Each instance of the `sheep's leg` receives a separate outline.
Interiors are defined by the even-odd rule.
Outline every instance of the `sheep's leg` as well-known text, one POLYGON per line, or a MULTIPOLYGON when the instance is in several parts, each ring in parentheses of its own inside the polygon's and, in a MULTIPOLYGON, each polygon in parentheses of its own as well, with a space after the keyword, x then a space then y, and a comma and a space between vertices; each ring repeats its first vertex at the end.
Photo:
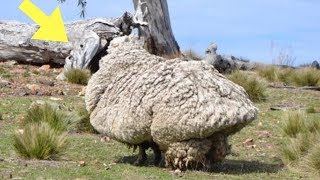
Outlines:
POLYGON ((152 143, 151 147, 154 153, 154 165, 158 166, 160 163, 162 158, 161 154, 161 150, 160 150, 158 145, 154 143, 152 143))
POLYGON ((141 165, 145 164, 145 163, 147 159, 147 155, 145 151, 146 151, 146 149, 144 145, 139 145, 139 152, 138 159, 133 163, 136 165, 141 165))

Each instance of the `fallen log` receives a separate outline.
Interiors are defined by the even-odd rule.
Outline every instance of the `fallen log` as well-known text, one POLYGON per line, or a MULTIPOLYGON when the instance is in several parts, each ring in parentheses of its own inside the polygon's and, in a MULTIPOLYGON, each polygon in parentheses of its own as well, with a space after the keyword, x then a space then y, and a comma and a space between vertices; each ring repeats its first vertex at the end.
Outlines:
POLYGON ((103 55, 109 43, 113 38, 119 36, 131 34, 131 26, 130 24, 132 19, 130 13, 125 13, 122 17, 113 19, 101 18, 97 19, 85 20, 69 23, 65 25, 69 42, 65 43, 61 42, 43 41, 30 39, 40 26, 30 24, 25 24, 17 22, 3 21, 0 22, 0 61, 14 60, 19 63, 23 63, 37 65, 49 64, 55 66, 65 66, 65 69, 74 68, 89 68, 98 69, 98 63, 91 60, 97 61, 101 58, 95 56, 103 55))

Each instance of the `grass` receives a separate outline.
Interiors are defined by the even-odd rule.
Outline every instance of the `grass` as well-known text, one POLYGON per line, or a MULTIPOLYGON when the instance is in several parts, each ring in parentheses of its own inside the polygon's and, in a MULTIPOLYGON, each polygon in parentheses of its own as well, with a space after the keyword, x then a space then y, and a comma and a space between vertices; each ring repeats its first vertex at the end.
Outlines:
POLYGON ((274 66, 266 66, 268 67, 260 68, 258 70, 258 74, 262 77, 271 82, 281 82, 287 85, 304 86, 318 86, 320 82, 320 70, 319 70, 312 68, 302 68, 298 69, 282 68, 274 66))
POLYGON ((191 59, 200 61, 201 60, 204 58, 201 56, 193 50, 191 49, 187 50, 186 49, 183 53, 185 56, 191 59))
POLYGON ((59 111, 55 108, 48 104, 40 105, 42 104, 37 104, 32 107, 28 110, 26 115, 24 118, 23 125, 38 123, 47 122, 54 130, 62 132, 63 131, 67 130, 69 122, 68 123, 67 117, 66 115, 59 111))
POLYGON ((297 137, 298 134, 304 133, 307 129, 306 123, 305 120, 305 116, 302 112, 298 112, 294 111, 293 112, 289 112, 285 115, 286 121, 285 119, 284 123, 282 127, 283 131, 284 132, 286 136, 293 137, 297 137))
POLYGON ((274 66, 266 66, 268 67, 260 68, 258 70, 258 74, 262 77, 271 82, 282 82, 286 84, 290 84, 291 83, 291 79, 290 78, 294 72, 295 71, 289 68, 282 68, 274 66))
POLYGON ((312 118, 310 116, 308 119, 307 124, 307 128, 309 132, 314 133, 320 133, 320 123, 319 118, 320 117, 316 116, 312 118))
POLYGON ((296 111, 298 112, 291 112, 287 113, 285 122, 282 128, 285 133, 284 140, 284 144, 280 148, 281 156, 284 163, 290 167, 296 168, 300 172, 304 170, 307 172, 314 172, 319 175, 320 173, 320 145, 319 141, 320 137, 320 123, 318 117, 309 117, 302 112, 296 111))
POLYGON ((320 70, 319 70, 312 68, 303 68, 295 71, 295 73, 291 76, 292 80, 293 83, 298 86, 318 86, 320 81, 320 70))
POLYGON ((89 79, 91 74, 90 75, 90 71, 85 69, 70 69, 64 73, 65 76, 68 82, 70 83, 83 85, 87 85, 89 79))
MULTIPOLYGON (((133 152, 124 145, 113 140, 106 142, 101 142, 101 135, 86 133, 67 132, 67 144, 56 161, 25 160, 16 153, 13 145, 15 132, 21 128, 22 119, 32 103, 38 100, 50 102, 50 96, 26 96, 22 97, 11 95, 4 95, 0 97, 0 110, 3 115, 3 119, 0 123, 0 158, 6 159, 0 162, 0 180, 3 173, 9 171, 13 172, 13 178, 18 179, 130 179, 240 179, 317 179, 320 175, 307 172, 300 165, 302 159, 313 159, 316 163, 316 159, 311 157, 311 153, 317 141, 310 141, 312 146, 306 155, 301 158, 287 167, 283 167, 282 154, 279 150, 286 142, 290 142, 295 138, 290 138, 284 134, 281 127, 286 119, 281 117, 284 112, 278 111, 271 111, 270 107, 283 103, 301 104, 307 107, 311 106, 316 108, 320 107, 320 101, 317 101, 320 97, 319 93, 315 91, 291 89, 281 89, 269 87, 265 91, 268 100, 255 103, 259 110, 258 119, 247 126, 241 131, 230 137, 230 142, 232 145, 232 151, 231 155, 227 156, 226 161, 218 165, 211 171, 189 171, 182 173, 182 177, 174 175, 171 169, 152 166, 152 157, 149 157, 149 163, 145 166, 138 167, 131 164, 137 159, 137 152, 133 152), (254 148, 249 148, 243 145, 244 140, 254 138, 254 148), (267 138, 260 138, 259 135, 263 130, 268 132, 272 135, 267 138), (78 167, 78 161, 85 161, 86 167, 78 167), (290 169, 295 163, 299 171, 290 169), (24 162, 28 165, 26 167, 20 162, 24 162)), ((83 105, 83 98, 74 93, 73 95, 64 96, 60 96, 64 105, 68 109, 74 110, 83 105)), ((315 126, 313 119, 319 119, 319 113, 311 114, 306 114, 306 125, 309 132, 310 127, 315 126)), ((311 161, 308 160, 308 171, 311 171, 311 161)), ((40 76, 45 76, 42 72, 40 76)), ((62 83, 67 85, 66 81, 62 83)))
POLYGON ((265 78, 269 81, 272 81, 273 82, 278 80, 278 70, 280 69, 274 66, 269 66, 267 67, 260 68, 259 67, 258 72, 260 76, 265 78))
POLYGON ((306 110, 307 113, 317 113, 316 109, 312 106, 309 106, 306 110))
POLYGON ((283 147, 281 147, 281 152, 283 161, 287 164, 291 164, 294 163, 302 157, 305 156, 309 149, 311 145, 310 135, 308 134, 300 134, 295 138, 288 139, 287 143, 286 141, 283 147))
POLYGON ((264 100, 266 99, 266 95, 265 90, 266 92, 266 86, 263 82, 256 78, 245 73, 246 72, 239 71, 235 71, 230 75, 228 76, 229 80, 230 80, 237 84, 241 86, 245 89, 248 94, 250 99, 255 102, 259 102, 264 100))
POLYGON ((315 174, 319 176, 320 174, 320 142, 318 141, 310 151, 308 156, 307 157, 306 161, 307 167, 311 168, 311 169, 315 174))
MULTIPOLYGON (((124 145, 113 140, 106 143, 100 142, 101 137, 100 135, 84 133, 67 133, 67 144, 59 161, 26 161, 27 167, 23 166, 18 163, 22 159, 15 152, 14 147, 11 145, 13 141, 12 136, 19 127, 19 121, 32 102, 39 100, 48 101, 49 97, 36 97, 34 96, 18 97, 11 96, 0 98, 0 109, 2 109, 5 118, 3 123, 0 122, 1 129, 0 134, 1 139, 0 144, 0 157, 13 160, 0 162, 0 173, 12 170, 14 178, 31 179, 124 179, 132 178, 137 179, 266 179, 270 178, 281 179, 295 179, 301 177, 310 177, 281 168, 282 163, 279 159, 279 155, 276 148, 282 141, 280 137, 281 132, 278 128, 277 118, 280 116, 280 112, 269 111, 270 101, 262 102, 257 104, 260 110, 259 119, 248 126, 241 131, 230 138, 230 141, 233 146, 232 153, 223 164, 218 166, 214 171, 188 171, 182 174, 183 178, 172 174, 171 169, 156 167, 152 166, 152 157, 149 157, 149 164, 145 166, 139 167, 130 164, 135 161, 137 152, 133 152, 124 145), (255 138, 255 142, 256 148, 246 148, 241 143, 249 138, 255 138), (256 139, 256 134, 262 131, 269 131, 273 134, 270 138, 262 139, 256 139), (86 167, 78 167, 77 161, 86 161, 86 167), (267 148, 270 144, 273 148, 267 148)), ((66 96, 63 101, 68 109, 75 109, 83 104, 83 98, 76 96, 66 96)), ((283 95, 282 100, 295 95, 295 92, 287 92, 275 91, 271 89, 266 93, 274 95, 269 98, 276 104, 283 95)), ((301 93, 306 100, 296 97, 302 101, 307 101, 312 95, 301 93)))
POLYGON ((83 105, 82 107, 78 108, 77 112, 78 110, 79 119, 76 125, 76 128, 77 132, 92 133, 96 133, 95 129, 93 127, 90 122, 90 115, 83 105))
POLYGON ((56 159, 63 149, 66 143, 66 139, 65 135, 62 135, 53 129, 51 127, 48 123, 44 122, 39 123, 35 123, 26 125, 24 129, 15 133, 14 138, 14 147, 17 153, 21 156, 28 159, 39 159, 41 160, 56 159))

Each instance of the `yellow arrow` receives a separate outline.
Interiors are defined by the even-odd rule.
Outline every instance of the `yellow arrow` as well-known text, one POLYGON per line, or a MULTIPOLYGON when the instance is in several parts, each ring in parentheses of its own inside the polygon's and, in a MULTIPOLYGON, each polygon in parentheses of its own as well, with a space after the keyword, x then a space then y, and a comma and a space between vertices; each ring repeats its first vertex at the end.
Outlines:
POLYGON ((53 41, 64 42, 68 42, 68 38, 67 37, 66 32, 59 7, 56 8, 53 13, 49 16, 48 16, 39 8, 35 5, 29 0, 24 0, 18 8, 22 11, 37 24, 41 26, 40 27, 37 32, 33 35, 32 39, 44 40, 53 41))

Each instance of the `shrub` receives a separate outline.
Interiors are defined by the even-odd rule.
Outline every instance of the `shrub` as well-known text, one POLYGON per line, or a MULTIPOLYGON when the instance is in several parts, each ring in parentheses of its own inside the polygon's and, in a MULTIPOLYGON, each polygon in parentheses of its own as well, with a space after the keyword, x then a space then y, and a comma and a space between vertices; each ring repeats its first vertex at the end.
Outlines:
POLYGON ((85 69, 70 69, 68 70, 64 73, 64 74, 68 82, 75 84, 86 85, 87 85, 88 81, 90 77, 90 71, 85 69))
POLYGON ((0 121, 3 120, 3 116, 1 112, 0 113, 0 121))
POLYGON ((227 77, 230 79, 230 80, 237 84, 241 86, 245 89, 248 94, 250 99, 253 101, 258 102, 264 100, 265 100, 266 96, 265 94, 266 88, 265 84, 261 81, 256 78, 245 73, 240 71, 236 71, 227 77))
POLYGON ((23 157, 29 159, 54 159, 58 157, 62 151, 66 143, 65 135, 59 133, 53 129, 51 127, 48 123, 44 122, 39 123, 35 123, 26 125, 22 132, 17 132, 14 136, 14 147, 17 153, 23 157))
POLYGON ((68 123, 64 114, 58 111, 58 110, 47 104, 43 104, 45 105, 36 105, 31 108, 28 110, 23 122, 24 125, 36 123, 47 122, 54 130, 62 132, 63 131, 67 129, 68 123))
POLYGON ((296 85, 301 86, 315 86, 319 85, 320 79, 320 71, 316 69, 312 68, 301 68, 303 69, 299 69, 294 72, 291 77, 292 78, 292 82, 296 85))
POLYGON ((201 56, 193 50, 191 49, 184 51, 183 53, 185 56, 191 58, 189 59, 198 60, 199 61, 203 59, 203 57, 201 56))
POLYGON ((292 111, 293 112, 288 112, 286 115, 286 119, 283 124, 282 129, 285 134, 286 135, 290 137, 295 137, 299 134, 305 132, 307 129, 305 121, 305 116, 302 112, 298 112, 292 111))
POLYGON ((80 107, 78 111, 79 119, 78 123, 77 121, 76 129, 78 132, 93 133, 97 133, 93 127, 90 122, 90 115, 87 110, 83 107, 80 107))

